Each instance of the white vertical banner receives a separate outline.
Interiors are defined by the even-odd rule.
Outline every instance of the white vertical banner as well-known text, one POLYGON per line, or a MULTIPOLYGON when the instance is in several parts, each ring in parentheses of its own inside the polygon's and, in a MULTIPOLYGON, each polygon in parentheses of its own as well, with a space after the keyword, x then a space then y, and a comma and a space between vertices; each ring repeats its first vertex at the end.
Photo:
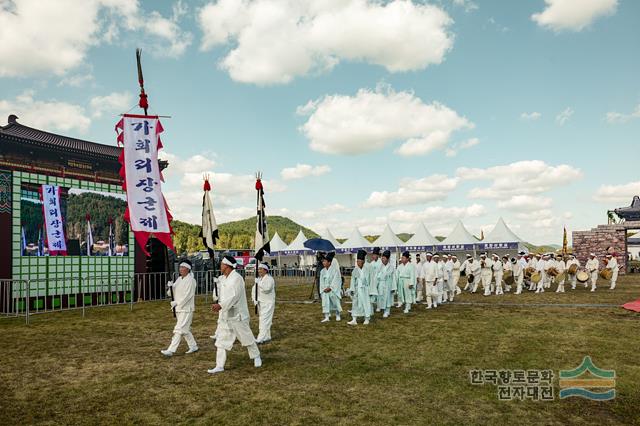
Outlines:
POLYGON ((41 194, 43 205, 43 216, 45 225, 47 245, 50 255, 66 255, 67 250, 60 199, 60 187, 52 185, 41 185, 41 194))
POLYGON ((158 160, 158 151, 162 146, 160 139, 160 133, 164 130, 157 116, 125 115, 115 128, 120 131, 117 140, 123 144, 122 170, 127 197, 127 209, 124 217, 129 223, 140 246, 143 250, 149 237, 152 234, 170 248, 173 248, 170 223, 171 217, 161 190, 162 177, 158 160))

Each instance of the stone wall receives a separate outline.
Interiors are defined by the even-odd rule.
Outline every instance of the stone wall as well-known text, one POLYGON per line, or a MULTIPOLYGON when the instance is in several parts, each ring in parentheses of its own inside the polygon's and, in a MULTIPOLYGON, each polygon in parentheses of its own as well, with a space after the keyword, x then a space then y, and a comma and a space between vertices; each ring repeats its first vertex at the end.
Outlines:
POLYGON ((640 222, 628 222, 624 223, 611 225, 601 225, 588 231, 573 231, 573 251, 583 266, 588 259, 591 252, 595 253, 602 267, 604 266, 604 259, 607 253, 615 253, 620 267, 620 274, 626 273, 627 269, 627 229, 640 228, 640 222))

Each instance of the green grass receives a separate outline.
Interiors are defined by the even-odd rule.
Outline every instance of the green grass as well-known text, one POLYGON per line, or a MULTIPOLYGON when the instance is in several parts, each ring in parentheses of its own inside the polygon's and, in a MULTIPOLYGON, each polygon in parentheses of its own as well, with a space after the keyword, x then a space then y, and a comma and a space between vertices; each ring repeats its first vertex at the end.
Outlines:
MULTIPOLYGON (((205 372, 214 365, 215 350, 209 336, 215 330, 215 318, 203 299, 199 297, 193 330, 202 350, 186 357, 184 342, 173 359, 164 359, 158 352, 169 344, 173 322, 167 301, 135 304, 132 313, 127 306, 88 309, 84 320, 79 310, 33 316, 28 327, 21 318, 0 320, 0 346, 3 350, 0 371, 0 424, 132 424, 345 424, 601 424, 639 424, 640 399, 640 314, 617 308, 499 306, 494 303, 597 303, 620 304, 640 297, 640 277, 626 276, 619 280, 619 288, 612 292, 602 286, 594 295, 581 288, 573 292, 495 296, 462 295, 458 301, 490 303, 494 305, 450 305, 427 312, 422 305, 408 316, 395 309, 391 318, 352 328, 343 322, 322 324, 319 304, 278 303, 272 333, 274 341, 262 347, 264 367, 255 370, 244 349, 237 345, 229 355, 226 373, 212 377, 205 372), (557 376, 554 381, 556 397, 554 402, 498 401, 496 387, 470 385, 469 369, 551 369, 555 372, 576 367, 587 354, 599 368, 617 370, 616 399, 607 403, 572 398, 559 401, 557 376)), ((280 284, 279 300, 307 299, 309 286, 280 284)), ((252 317, 252 328, 257 331, 257 321, 252 317)))

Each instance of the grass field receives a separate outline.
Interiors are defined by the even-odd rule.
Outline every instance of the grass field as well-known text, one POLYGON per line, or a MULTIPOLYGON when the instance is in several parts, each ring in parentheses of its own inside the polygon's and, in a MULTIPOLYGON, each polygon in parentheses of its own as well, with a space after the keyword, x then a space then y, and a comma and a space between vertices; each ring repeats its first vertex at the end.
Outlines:
MULTIPOLYGON (((0 424, 172 424, 176 423, 242 425, 265 424, 546 424, 640 424, 640 315, 617 307, 566 307, 558 304, 620 304, 640 297, 640 276, 623 276, 614 292, 603 286, 594 294, 581 288, 564 294, 551 293, 496 296, 462 295, 456 301, 484 303, 480 305, 452 304, 427 312, 422 305, 408 316, 396 309, 388 320, 377 319, 368 326, 349 327, 345 321, 322 324, 319 304, 278 303, 270 343, 261 347, 264 367, 255 370, 244 349, 237 345, 229 355, 226 372, 212 377, 205 372, 214 365, 215 350, 210 338, 217 320, 200 297, 192 330, 202 350, 186 356, 184 342, 175 357, 166 360, 158 352, 169 344, 173 322, 167 301, 135 304, 132 313, 127 306, 90 309, 84 319, 75 311, 34 316, 28 327, 22 319, 1 319, 0 424), (471 369, 554 370, 555 401, 499 401, 494 385, 472 385, 468 376, 471 369), (578 398, 558 399, 558 371, 577 367, 588 354, 599 368, 616 370, 616 399, 599 403, 578 398), (507 306, 511 303, 547 303, 553 306, 507 306)), ((309 286, 280 284, 278 300, 305 300, 309 294, 309 286)), ((252 317, 252 328, 257 331, 257 321, 252 317)))

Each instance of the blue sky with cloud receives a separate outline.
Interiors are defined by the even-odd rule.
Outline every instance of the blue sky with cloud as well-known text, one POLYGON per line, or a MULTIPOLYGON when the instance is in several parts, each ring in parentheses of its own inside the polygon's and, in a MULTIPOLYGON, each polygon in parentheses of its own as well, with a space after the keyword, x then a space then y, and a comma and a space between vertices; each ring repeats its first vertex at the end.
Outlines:
POLYGON ((365 233, 380 233, 387 222, 398 232, 413 231, 420 220, 435 234, 446 235, 460 218, 473 233, 487 232, 501 215, 521 237, 535 243, 560 242, 564 224, 570 229, 584 229, 606 221, 606 209, 628 204, 640 188, 637 147, 640 130, 640 26, 640 3, 629 0, 538 0, 526 2, 447 0, 434 1, 296 0, 202 1, 59 0, 45 3, 35 0, 0 0, 0 118, 16 112, 23 124, 114 145, 116 115, 135 106, 137 92, 134 47, 142 47, 146 85, 153 113, 165 114, 164 154, 171 162, 164 190, 176 218, 196 223, 200 214, 201 176, 206 171, 213 177, 214 203, 220 222, 254 214, 253 173, 260 168, 265 176, 268 213, 286 215, 319 231, 326 226, 344 238, 355 224, 365 233))

